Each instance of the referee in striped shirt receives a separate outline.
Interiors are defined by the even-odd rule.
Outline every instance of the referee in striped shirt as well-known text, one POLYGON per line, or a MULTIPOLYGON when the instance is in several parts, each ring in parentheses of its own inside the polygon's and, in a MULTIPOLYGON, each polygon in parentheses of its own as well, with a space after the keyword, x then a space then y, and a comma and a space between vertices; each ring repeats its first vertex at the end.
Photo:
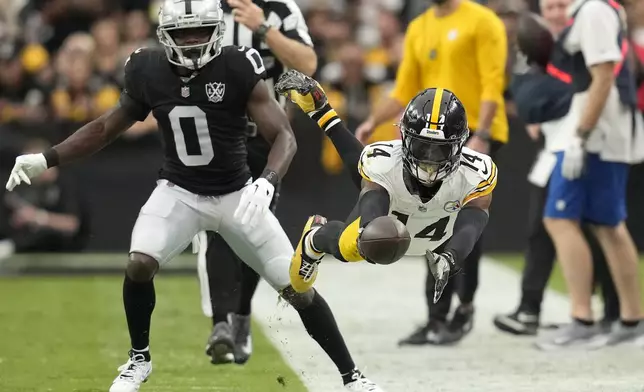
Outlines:
MULTIPOLYGON (((212 317, 213 327, 206 349, 206 354, 210 356, 213 364, 236 362, 241 365, 248 360, 252 351, 250 328, 251 301, 259 280, 258 274, 239 259, 221 237, 217 233, 210 232, 198 234, 194 248, 199 254, 199 270, 202 298, 202 307, 205 314, 212 317)), ((251 47, 257 50, 262 57, 266 70, 266 81, 271 89, 281 74, 290 68, 312 76, 317 67, 317 59, 304 17, 295 0, 221 0, 226 26, 223 45, 231 45, 251 47)), ((265 168, 270 147, 262 137, 257 135, 255 125, 249 125, 248 163, 253 178, 258 178, 265 168)), ((271 207, 274 211, 279 193, 277 188, 271 207)), ((285 107, 285 98, 276 95, 276 99, 285 107)))

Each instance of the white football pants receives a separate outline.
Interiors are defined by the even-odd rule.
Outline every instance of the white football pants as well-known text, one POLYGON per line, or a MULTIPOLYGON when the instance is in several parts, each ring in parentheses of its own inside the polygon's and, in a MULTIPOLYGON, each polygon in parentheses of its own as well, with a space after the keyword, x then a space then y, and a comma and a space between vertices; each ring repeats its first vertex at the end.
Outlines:
MULTIPOLYGON (((243 190, 220 196, 203 196, 192 193, 165 180, 159 180, 155 189, 146 203, 141 209, 133 230, 130 252, 142 253, 154 258, 162 266, 184 250, 198 233, 206 230, 218 232, 236 254, 277 290, 281 290, 290 285, 289 271, 290 263, 294 250, 287 236, 275 216, 269 211, 253 229, 242 225, 232 217, 237 207, 243 190)), ((204 253, 206 246, 200 246, 204 253)))

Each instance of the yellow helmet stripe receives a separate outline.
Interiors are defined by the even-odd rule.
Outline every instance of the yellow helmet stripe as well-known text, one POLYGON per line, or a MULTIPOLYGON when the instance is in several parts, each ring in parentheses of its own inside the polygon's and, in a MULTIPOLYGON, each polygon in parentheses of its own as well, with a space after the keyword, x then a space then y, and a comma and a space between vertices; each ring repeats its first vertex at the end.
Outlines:
POLYGON ((444 92, 444 88, 436 88, 430 117, 430 121, 429 128, 434 130, 438 129, 437 124, 440 117, 440 112, 442 97, 444 92))

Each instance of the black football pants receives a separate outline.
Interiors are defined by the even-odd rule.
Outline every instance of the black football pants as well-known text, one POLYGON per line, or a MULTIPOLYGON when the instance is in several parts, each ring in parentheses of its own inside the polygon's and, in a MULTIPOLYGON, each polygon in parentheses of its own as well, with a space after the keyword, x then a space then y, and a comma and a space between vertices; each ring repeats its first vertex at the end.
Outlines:
MULTIPOLYGON (((478 286, 479 278, 479 267, 482 250, 483 236, 481 236, 468 256, 464 260, 462 272, 449 280, 438 303, 433 304, 434 288, 435 282, 433 276, 429 271, 429 266, 427 272, 425 292, 428 309, 429 318, 441 321, 446 321, 448 315, 451 307, 452 297, 455 291, 458 295, 461 303, 468 304, 472 303, 478 286)), ((489 156, 495 161, 499 150, 504 144, 493 140, 490 145, 490 151, 489 156)), ((442 247, 434 251, 439 253, 442 251, 442 247)))
MULTIPOLYGON (((209 286, 213 316, 231 313, 250 314, 250 302, 258 284, 260 278, 258 274, 238 257, 221 236, 213 232, 207 232, 208 240, 208 246, 206 255, 209 286)), ((260 177, 265 167, 270 147, 260 136, 248 138, 248 163, 253 179, 260 177)), ((275 192, 271 206, 271 209, 274 213, 279 195, 279 185, 275 190, 275 192)))
MULTIPOLYGON (((529 204, 529 234, 521 285, 522 295, 519 310, 535 314, 540 313, 544 293, 551 273, 553 269, 556 253, 554 246, 543 224, 543 214, 547 193, 547 188, 540 188, 532 185, 529 204)), ((588 226, 582 226, 583 231, 590 246, 593 259, 594 275, 594 284, 600 286, 604 304, 604 318, 612 320, 619 319, 619 302, 613 282, 602 250, 588 226)))

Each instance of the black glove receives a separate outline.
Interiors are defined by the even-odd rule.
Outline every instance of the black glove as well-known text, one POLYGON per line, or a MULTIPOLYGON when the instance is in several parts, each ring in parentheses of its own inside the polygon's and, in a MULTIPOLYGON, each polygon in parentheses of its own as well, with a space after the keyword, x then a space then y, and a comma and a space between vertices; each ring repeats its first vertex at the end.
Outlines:
POLYGON ((309 115, 322 109, 327 105, 328 101, 327 97, 324 91, 317 81, 295 70, 289 70, 279 78, 275 86, 275 91, 279 94, 284 96, 301 108, 302 111, 309 115))
POLYGON ((429 268, 435 280, 434 299, 434 303, 437 303, 441 296, 445 287, 447 284, 450 277, 458 273, 461 269, 456 265, 453 254, 446 252, 437 254, 427 249, 425 256, 428 262, 429 268))

